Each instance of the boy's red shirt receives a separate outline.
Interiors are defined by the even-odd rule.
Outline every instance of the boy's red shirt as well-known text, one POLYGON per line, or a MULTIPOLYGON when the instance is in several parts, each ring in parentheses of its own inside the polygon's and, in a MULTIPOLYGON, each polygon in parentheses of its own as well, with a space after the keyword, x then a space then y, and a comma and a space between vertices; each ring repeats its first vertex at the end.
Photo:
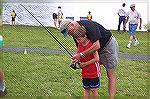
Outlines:
MULTIPOLYGON (((95 62, 95 63, 89 65, 83 68, 82 69, 82 78, 96 78, 100 76, 100 66, 99 62, 95 62)), ((79 52, 83 52, 84 51, 92 46, 92 42, 87 42, 89 43, 85 46, 81 45, 83 44, 78 44, 78 48, 79 52)), ((82 62, 86 62, 94 58, 94 55, 92 54, 89 55, 84 57, 80 59, 81 64, 82 62)))

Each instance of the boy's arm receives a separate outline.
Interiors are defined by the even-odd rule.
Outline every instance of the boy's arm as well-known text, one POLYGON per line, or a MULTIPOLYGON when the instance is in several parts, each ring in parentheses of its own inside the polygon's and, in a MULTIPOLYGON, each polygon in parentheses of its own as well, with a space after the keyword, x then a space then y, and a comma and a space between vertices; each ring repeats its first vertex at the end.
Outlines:
POLYGON ((94 58, 89 61, 85 62, 83 62, 80 64, 83 69, 84 67, 94 63, 99 61, 99 55, 97 50, 93 55, 94 55, 94 58))
MULTIPOLYGON (((92 44, 92 46, 83 52, 82 51, 83 56, 87 57, 85 56, 93 53, 96 53, 94 52, 100 49, 100 43, 98 39, 97 41, 92 44)), ((80 59, 81 57, 81 53, 77 53, 73 55, 72 59, 80 59)))

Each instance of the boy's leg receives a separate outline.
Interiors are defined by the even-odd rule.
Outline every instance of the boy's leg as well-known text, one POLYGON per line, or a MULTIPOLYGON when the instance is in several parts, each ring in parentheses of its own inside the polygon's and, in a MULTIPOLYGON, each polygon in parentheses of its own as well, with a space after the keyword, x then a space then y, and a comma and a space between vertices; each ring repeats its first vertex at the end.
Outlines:
POLYGON ((98 99, 98 89, 97 88, 93 88, 91 89, 92 95, 92 99, 98 99))
POLYGON ((90 99, 90 89, 89 88, 85 88, 84 91, 84 99, 90 99))

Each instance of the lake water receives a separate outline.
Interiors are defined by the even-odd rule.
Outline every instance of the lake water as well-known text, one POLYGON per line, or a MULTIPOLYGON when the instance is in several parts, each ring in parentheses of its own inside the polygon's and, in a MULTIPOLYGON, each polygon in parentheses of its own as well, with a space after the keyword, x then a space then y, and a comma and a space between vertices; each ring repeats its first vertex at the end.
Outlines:
MULTIPOLYGON (((101 24, 108 29, 116 30, 118 25, 118 17, 117 13, 122 4, 122 2, 105 2, 96 2, 78 3, 79 2, 73 3, 66 3, 68 2, 63 3, 59 2, 60 3, 21 3, 44 25, 47 26, 54 26, 53 24, 52 13, 56 11, 58 6, 61 6, 64 15, 63 18, 64 19, 67 17, 74 17, 75 22, 76 21, 80 20, 80 17, 86 17, 88 13, 90 10, 93 17, 92 21, 96 21, 101 24)), ((2 15, 3 19, 3 24, 11 24, 11 12, 13 8, 16 12, 17 13, 16 24, 31 25, 36 25, 36 26, 40 25, 19 3, 3 3, 3 11, 2 15)), ((149 19, 150 21, 149 14, 149 10, 147 2, 142 2, 138 3, 135 3, 136 7, 136 10, 140 12, 142 16, 143 22, 142 26, 142 30, 146 30, 144 28, 144 24, 146 24, 149 19)), ((126 11, 129 11, 130 9, 130 4, 132 3, 126 3, 126 11)), ((127 30, 128 28, 128 23, 127 25, 127 30)), ((122 25, 121 28, 122 30, 122 25)))

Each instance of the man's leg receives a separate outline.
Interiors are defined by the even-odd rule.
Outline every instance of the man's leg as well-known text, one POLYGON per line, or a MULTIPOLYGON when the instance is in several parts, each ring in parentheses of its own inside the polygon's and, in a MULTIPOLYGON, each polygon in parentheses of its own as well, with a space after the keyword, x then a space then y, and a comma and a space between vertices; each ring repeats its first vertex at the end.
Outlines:
POLYGON ((126 22, 125 24, 126 18, 124 16, 123 23, 123 31, 126 32, 126 22))
POLYGON ((100 59, 101 63, 105 66, 107 72, 108 82, 108 87, 109 99, 114 99, 116 92, 116 76, 115 71, 117 67, 118 61, 118 57, 119 47, 117 42, 114 37, 113 37, 109 43, 106 47, 106 48, 101 51, 100 54, 100 59))
POLYGON ((122 22, 121 17, 119 17, 118 29, 117 31, 119 32, 120 30, 120 26, 122 22))
POLYGON ((107 71, 108 83, 108 89, 109 95, 109 99, 114 99, 116 92, 116 78, 115 71, 107 71))
POLYGON ((133 38, 134 35, 138 25, 136 24, 129 24, 129 31, 130 33, 129 42, 126 47, 129 48, 131 47, 131 45, 133 38))

